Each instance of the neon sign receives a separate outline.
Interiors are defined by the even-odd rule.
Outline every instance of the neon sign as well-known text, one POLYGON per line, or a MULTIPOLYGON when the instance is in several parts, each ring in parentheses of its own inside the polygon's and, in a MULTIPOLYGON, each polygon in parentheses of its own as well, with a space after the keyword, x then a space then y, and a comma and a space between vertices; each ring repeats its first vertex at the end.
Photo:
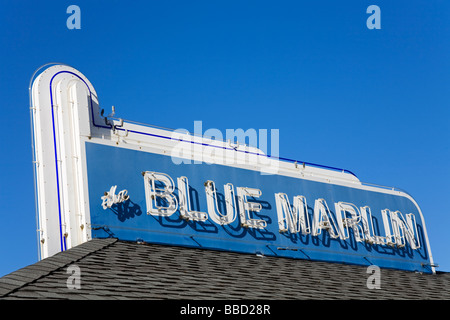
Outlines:
POLYGON ((363 183, 353 174, 346 170, 271 157, 256 148, 181 132, 173 131, 103 115, 95 90, 87 78, 76 69, 63 65, 55 65, 42 70, 34 79, 31 92, 37 199, 38 241, 42 259, 94 238, 113 237, 129 241, 143 240, 148 242, 294 258, 350 263, 428 272, 435 272, 423 214, 414 199, 403 191, 363 183))
POLYGON ((110 208, 115 204, 121 203, 129 199, 129 197, 127 194, 127 190, 123 190, 118 193, 117 195, 115 194, 117 186, 112 186, 108 192, 104 192, 106 193, 101 197, 103 210, 104 209, 110 208))
MULTIPOLYGON (((317 237, 324 231, 328 232, 331 238, 336 239, 347 240, 350 236, 349 228, 352 230, 356 241, 372 244, 403 247, 408 243, 412 250, 417 250, 420 246, 416 221, 414 214, 407 214, 405 219, 400 211, 393 211, 388 208, 381 211, 385 233, 384 237, 376 234, 372 223, 373 219, 369 206, 358 207, 352 203, 340 202, 334 203, 335 214, 330 210, 326 201, 321 198, 315 199, 314 204, 312 226, 309 220, 306 198, 301 195, 293 196, 293 206, 291 206, 287 195, 283 193, 274 193, 279 232, 310 234, 317 237)), ((262 194, 260 189, 245 187, 235 187, 230 183, 224 184, 226 209, 226 214, 221 214, 218 208, 218 198, 214 181, 210 180, 205 182, 205 196, 207 200, 207 212, 192 211, 189 195, 189 186, 187 176, 177 177, 179 194, 179 198, 174 194, 175 186, 173 180, 168 174, 148 171, 142 173, 144 180, 146 203, 146 211, 148 215, 169 217, 179 210, 182 219, 204 222, 210 218, 214 223, 221 225, 231 224, 239 217, 241 227, 263 229, 268 226, 265 220, 252 218, 252 213, 262 211, 261 203, 251 202, 248 198, 260 198, 262 194), (237 193, 237 201, 233 198, 237 193), (165 202, 163 206, 157 202, 165 202)))

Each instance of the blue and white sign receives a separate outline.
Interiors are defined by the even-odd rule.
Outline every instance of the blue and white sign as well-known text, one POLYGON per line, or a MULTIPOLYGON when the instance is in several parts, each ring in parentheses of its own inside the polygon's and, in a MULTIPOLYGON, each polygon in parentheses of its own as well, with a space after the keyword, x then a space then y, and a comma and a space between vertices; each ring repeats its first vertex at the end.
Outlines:
POLYGON ((93 238, 114 237, 124 240, 156 243, 275 256, 367 265, 425 272, 435 272, 423 215, 418 205, 411 196, 399 190, 364 184, 350 172, 299 164, 266 156, 260 150, 243 145, 230 147, 228 142, 210 139, 102 116, 95 91, 87 79, 78 71, 67 66, 57 65, 47 69, 36 78, 33 87, 33 112, 39 211, 39 234, 43 258, 93 238))

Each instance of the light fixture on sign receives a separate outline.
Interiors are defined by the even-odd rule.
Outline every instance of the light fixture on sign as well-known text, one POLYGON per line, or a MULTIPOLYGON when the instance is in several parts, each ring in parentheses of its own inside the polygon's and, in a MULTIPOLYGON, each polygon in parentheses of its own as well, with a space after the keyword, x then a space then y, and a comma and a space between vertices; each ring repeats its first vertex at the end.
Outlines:
POLYGON ((386 233, 387 244, 392 246, 403 247, 406 245, 407 240, 412 249, 416 249, 420 248, 420 244, 418 234, 417 226, 414 214, 406 214, 406 219, 404 219, 402 213, 399 211, 392 211, 388 209, 383 209, 382 214, 383 220, 386 233))
POLYGON ((247 201, 247 197, 260 197, 262 193, 261 190, 254 188, 242 187, 238 187, 237 190, 239 209, 241 221, 242 226, 247 227, 262 229, 267 227, 267 223, 265 220, 257 219, 252 219, 250 215, 251 212, 258 212, 262 210, 262 207, 260 203, 247 201))
POLYGON ((111 187, 109 191, 104 193, 104 196, 101 197, 102 202, 102 206, 105 210, 112 207, 115 204, 121 203, 129 199, 129 195, 127 194, 127 190, 123 190, 118 193, 117 195, 115 194, 117 187, 117 185, 111 187))
POLYGON ((216 223, 223 225, 229 224, 233 222, 236 218, 237 214, 236 213, 237 209, 235 201, 234 191, 234 187, 230 182, 224 185, 225 196, 226 210, 226 214, 222 214, 219 209, 217 198, 216 189, 214 181, 209 180, 205 182, 205 189, 207 200, 208 212, 212 220, 216 223))
POLYGON ((177 199, 173 194, 175 188, 174 183, 172 179, 169 175, 162 173, 152 172, 146 171, 141 174, 144 176, 145 193, 147 212, 147 214, 155 215, 160 216, 169 216, 176 212, 178 208, 178 204, 177 199), (165 206, 161 205, 164 201, 167 205, 165 206))
POLYGON ((314 212, 314 218, 313 222, 312 235, 315 236, 321 234, 321 230, 324 229, 328 231, 331 238, 335 239, 340 237, 339 227, 336 223, 331 212, 328 207, 327 203, 324 199, 320 198, 321 199, 316 199, 315 203, 314 212))
POLYGON ((373 220, 371 210, 369 206, 362 206, 364 207, 360 207, 360 211, 362 218, 363 227, 364 233, 364 239, 367 243, 372 244, 384 244, 384 238, 380 236, 375 235, 374 231, 373 220))
POLYGON ((287 194, 283 193, 277 193, 275 194, 277 210, 279 227, 280 232, 287 232, 288 230, 292 233, 297 233, 301 231, 303 235, 304 234, 310 234, 310 224, 307 209, 307 204, 305 196, 295 196, 293 203, 293 210, 291 210, 291 206, 287 194))
POLYGON ((336 202, 335 205, 335 210, 337 218, 341 233, 341 239, 345 240, 349 238, 349 234, 348 227, 352 228, 355 238, 356 242, 362 242, 364 239, 364 231, 360 223, 362 219, 362 215, 361 215, 359 210, 354 204, 345 202, 336 202), (349 213, 351 217, 347 217, 347 213, 349 213))
POLYGON ((178 188, 179 194, 180 210, 180 214, 181 218, 189 220, 200 221, 205 221, 209 218, 206 213, 197 211, 192 211, 191 208, 190 196, 188 178, 184 176, 177 178, 178 188))

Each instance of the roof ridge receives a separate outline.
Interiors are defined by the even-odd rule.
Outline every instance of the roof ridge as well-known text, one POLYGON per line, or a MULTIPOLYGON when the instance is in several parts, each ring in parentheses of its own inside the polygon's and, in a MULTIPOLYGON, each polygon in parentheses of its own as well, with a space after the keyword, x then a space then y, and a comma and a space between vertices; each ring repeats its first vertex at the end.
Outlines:
POLYGON ((39 261, 35 263, 8 274, 0 278, 0 299, 5 297, 14 292, 58 270, 76 262, 92 254, 108 247, 119 240, 115 238, 108 238, 104 239, 92 239, 66 251, 60 252, 52 256, 39 261))

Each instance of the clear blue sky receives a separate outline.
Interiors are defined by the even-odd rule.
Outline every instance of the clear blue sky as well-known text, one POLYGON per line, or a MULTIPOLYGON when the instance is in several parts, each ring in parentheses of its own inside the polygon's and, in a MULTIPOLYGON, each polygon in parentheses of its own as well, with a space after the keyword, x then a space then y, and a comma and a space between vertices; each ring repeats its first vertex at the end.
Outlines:
POLYGON ((380 0, 330 1, 234 1, 29 1, 1 0, 0 5, 0 99, 2 131, 0 143, 0 277, 37 261, 37 254, 28 87, 30 76, 40 65, 55 61, 69 64, 84 73, 97 90, 101 105, 108 110, 114 104, 117 117, 168 127, 193 130, 194 120, 202 120, 204 128, 280 129, 280 156, 344 168, 354 171, 362 181, 401 188, 413 195, 424 213, 434 259, 442 271, 450 271, 450 167, 450 110, 449 106, 450 80, 450 1, 388 1, 380 0), (66 8, 73 3, 81 8, 81 30, 68 30, 66 8), (366 8, 373 3, 381 8, 381 30, 368 30, 366 8))

